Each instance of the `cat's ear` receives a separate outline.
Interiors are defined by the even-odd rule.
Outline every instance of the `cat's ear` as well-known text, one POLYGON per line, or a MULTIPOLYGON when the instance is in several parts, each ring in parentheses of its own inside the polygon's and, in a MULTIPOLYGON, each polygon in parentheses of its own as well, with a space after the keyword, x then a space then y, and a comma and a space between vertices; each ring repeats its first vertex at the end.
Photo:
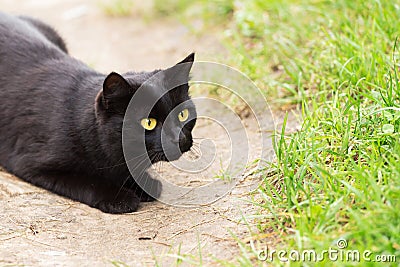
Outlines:
POLYGON ((178 86, 183 85, 188 83, 190 79, 190 75, 189 74, 193 65, 195 53, 192 53, 189 55, 184 59, 172 67, 169 68, 164 71, 165 76, 164 85, 165 85, 169 88, 174 88, 178 86))
POLYGON ((195 53, 194 52, 190 54, 186 57, 186 58, 176 64, 176 65, 183 65, 181 66, 180 66, 180 70, 188 77, 191 69, 192 68, 195 57, 195 53))
POLYGON ((122 108, 126 108, 126 102, 129 101, 132 89, 128 82, 119 74, 115 72, 111 72, 106 78, 103 83, 102 98, 103 106, 107 109, 118 110, 122 108))
POLYGON ((119 74, 115 72, 111 72, 106 78, 104 81, 103 86, 103 95, 105 98, 109 98, 122 97, 128 95, 129 95, 130 90, 130 86, 126 80, 119 74))
POLYGON ((185 63, 189 63, 193 64, 195 57, 195 53, 193 52, 190 54, 184 59, 178 63, 177 64, 177 65, 185 63))

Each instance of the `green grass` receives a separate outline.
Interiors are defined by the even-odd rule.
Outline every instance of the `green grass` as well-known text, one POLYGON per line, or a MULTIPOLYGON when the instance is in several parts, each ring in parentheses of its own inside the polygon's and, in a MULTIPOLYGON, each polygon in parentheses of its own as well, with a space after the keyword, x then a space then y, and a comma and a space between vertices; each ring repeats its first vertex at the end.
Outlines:
POLYGON ((123 17, 132 15, 132 12, 135 5, 134 0, 100 0, 99 4, 105 14, 109 16, 118 17, 123 17))
MULTIPOLYGON (((254 203, 260 207, 257 236, 272 230, 282 241, 272 247, 298 250, 314 248, 318 251, 331 247, 336 248, 334 241, 344 237, 348 242, 348 249, 362 251, 369 250, 374 254, 394 254, 400 261, 400 134, 400 87, 398 79, 399 55, 395 45, 400 30, 396 22, 400 17, 400 7, 391 1, 292 1, 253 1, 242 4, 233 17, 235 22, 231 27, 232 52, 236 54, 234 63, 258 82, 275 104, 284 103, 299 104, 303 121, 299 132, 286 136, 284 127, 274 140, 277 159, 270 167, 276 171, 274 176, 264 175, 264 185, 258 190, 264 201, 254 203)), ((345 262, 334 262, 325 261, 324 265, 350 264, 345 262)))
POLYGON ((159 15, 166 16, 177 16, 186 23, 190 25, 194 20, 198 19, 202 19, 206 22, 213 22, 217 21, 221 22, 225 20, 227 16, 233 12, 234 5, 233 4, 233 0, 217 0, 213 1, 201 0, 196 1, 186 0, 169 0, 165 1, 161 0, 153 0, 153 8, 155 12, 159 15))
MULTIPOLYGON (((257 226, 250 243, 240 242, 242 254, 230 264, 245 266, 262 265, 251 248, 267 244, 270 238, 278 241, 269 244, 269 249, 313 249, 321 251, 330 247, 337 248, 335 242, 341 238, 346 238, 349 250, 371 251, 373 255, 396 255, 398 264, 400 260, 400 117, 399 53, 395 41, 400 34, 400 4, 389 0, 348 1, 344 0, 333 1, 299 0, 278 1, 255 0, 251 1, 223 1, 230 10, 216 19, 225 21, 222 31, 226 36, 226 44, 232 55, 230 63, 250 76, 264 92, 274 107, 291 107, 302 116, 301 129, 293 134, 286 134, 284 126, 274 137, 276 160, 264 172, 264 182, 255 197, 259 212, 254 216, 257 226)), ((331 266, 359 264, 373 266, 377 262, 332 262, 327 260, 317 265, 331 266)), ((289 265, 299 266, 304 264, 293 262, 289 265)), ((276 259, 272 264, 281 265, 276 259)), ((211 5, 203 3, 208 9, 211 5)))

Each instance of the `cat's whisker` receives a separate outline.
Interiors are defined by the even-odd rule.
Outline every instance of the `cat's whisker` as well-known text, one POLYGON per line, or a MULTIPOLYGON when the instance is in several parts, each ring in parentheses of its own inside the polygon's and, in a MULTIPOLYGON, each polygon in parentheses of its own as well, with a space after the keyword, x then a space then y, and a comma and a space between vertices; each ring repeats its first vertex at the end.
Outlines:
MULTIPOLYGON (((136 172, 137 170, 141 171, 139 173, 143 171, 141 170, 145 170, 147 169, 147 165, 149 165, 149 159, 146 154, 146 156, 143 156, 142 160, 141 158, 140 160, 136 165, 134 169, 131 169, 131 172, 136 172), (144 166, 141 165, 145 164, 144 165, 144 166)), ((135 174, 136 176, 136 173, 135 174)))
POLYGON ((207 163, 207 166, 209 162, 207 158, 203 157, 203 154, 196 154, 199 152, 190 151, 192 152, 198 157, 194 159, 201 164, 206 163, 207 163))
MULTIPOLYGON (((145 173, 147 169, 146 168, 142 168, 139 172, 134 174, 135 177, 137 177, 137 179, 140 179, 144 173, 145 173)), ((134 181, 135 184, 140 187, 145 187, 145 186, 147 182, 147 180, 144 185, 140 184, 137 184, 137 181, 134 177, 130 176, 134 181)), ((140 165, 144 163, 142 162, 146 160, 142 160, 139 164, 140 165)))
POLYGON ((191 151, 195 152, 199 157, 201 157, 203 153, 202 152, 199 148, 193 147, 192 147, 191 151))
MULTIPOLYGON (((128 160, 121 163, 116 164, 111 166, 101 167, 96 169, 102 170, 103 169, 112 169, 116 167, 122 166, 126 164, 131 161, 141 157, 147 154, 147 152, 146 152, 142 154, 132 158, 128 160)), ((123 155, 118 162, 125 158, 123 155)))
POLYGON ((188 151, 185 155, 185 157, 190 158, 188 159, 194 161, 196 159, 197 155, 198 154, 196 154, 192 151, 188 151))
POLYGON ((193 155, 197 157, 200 157, 201 155, 196 149, 192 148, 191 148, 189 152, 188 150, 189 154, 189 155, 193 155))
POLYGON ((210 149, 214 147, 215 147, 215 146, 208 144, 203 143, 199 143, 193 142, 192 146, 203 147, 210 149))
POLYGON ((133 170, 133 171, 137 171, 135 170, 139 169, 141 173, 142 172, 146 170, 145 166, 142 167, 143 164, 147 165, 149 162, 150 161, 151 163, 151 158, 150 158, 146 156, 145 156, 141 159, 140 159, 133 170))
POLYGON ((162 169, 164 169, 165 162, 161 162, 160 171, 161 173, 162 169))
POLYGON ((197 157, 201 157, 202 154, 200 150, 199 152, 199 150, 195 148, 191 148, 190 151, 191 154, 197 157))
MULTIPOLYGON (((156 160, 157 161, 160 156, 157 154, 151 154, 150 156, 150 160, 152 161, 156 160)), ((139 184, 138 186, 142 188, 143 191, 143 188, 147 188, 148 179, 146 179, 144 183, 145 184, 139 184)), ((139 179, 145 174, 146 170, 147 169, 143 169, 141 173, 138 176, 139 179)))
POLYGON ((199 143, 197 142, 201 142, 207 140, 211 141, 214 139, 206 138, 192 138, 193 141, 199 143))
POLYGON ((124 156, 123 156, 117 161, 118 163, 114 165, 103 167, 96 168, 99 170, 110 169, 114 169, 116 167, 121 166, 125 164, 125 162, 122 162, 120 161, 124 159, 124 156))
POLYGON ((161 155, 158 155, 157 157, 157 161, 159 161, 158 168, 157 171, 159 173, 163 172, 162 171, 163 164, 164 162, 158 160, 160 160, 161 159, 161 155))
POLYGON ((117 198, 125 185, 131 176, 129 175, 128 174, 127 178, 126 178, 121 186, 115 196, 115 199, 117 199, 117 198))

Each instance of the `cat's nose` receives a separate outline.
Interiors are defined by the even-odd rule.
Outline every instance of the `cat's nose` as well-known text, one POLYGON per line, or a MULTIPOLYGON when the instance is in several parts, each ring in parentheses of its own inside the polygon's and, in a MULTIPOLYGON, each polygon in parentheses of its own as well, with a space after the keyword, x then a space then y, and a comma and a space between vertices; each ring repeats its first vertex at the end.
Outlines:
POLYGON ((172 143, 177 144, 179 144, 180 141, 179 138, 174 138, 170 141, 172 141, 172 143))
POLYGON ((176 137, 171 140, 173 142, 171 143, 178 144, 179 144, 186 141, 186 137, 183 135, 178 136, 180 137, 176 137))
POLYGON ((186 142, 186 137, 184 135, 180 135, 182 136, 176 137, 171 140, 173 144, 180 145, 186 142))

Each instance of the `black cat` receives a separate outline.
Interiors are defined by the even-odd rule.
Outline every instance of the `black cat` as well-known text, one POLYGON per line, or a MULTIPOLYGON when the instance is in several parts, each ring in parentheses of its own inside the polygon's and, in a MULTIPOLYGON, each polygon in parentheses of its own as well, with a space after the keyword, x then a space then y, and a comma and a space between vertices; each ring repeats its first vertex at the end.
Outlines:
POLYGON ((39 20, 30 17, 24 16, 19 16, 20 19, 24 20, 29 23, 34 27, 50 41, 57 46, 63 51, 66 53, 68 53, 66 45, 64 41, 54 29, 48 25, 39 20))
POLYGON ((97 72, 81 62, 68 55, 64 41, 51 27, 37 20, 26 17, 15 17, 0 12, 0 164, 11 173, 31 183, 109 213, 122 213, 136 211, 141 201, 150 201, 161 194, 161 183, 150 177, 146 170, 151 164, 161 160, 174 160, 193 146, 191 132, 196 122, 196 111, 188 93, 189 72, 194 60, 193 53, 175 66, 183 66, 178 73, 171 68, 166 71, 157 70, 150 72, 131 72, 121 75, 113 72, 107 76, 97 72), (140 146, 140 141, 145 144, 146 156, 151 160, 147 164, 140 155, 130 158, 130 166, 137 164, 135 171, 129 171, 123 154, 122 137, 124 116, 131 99, 142 85, 161 72, 159 82, 146 84, 144 92, 145 99, 150 99, 155 95, 161 95, 153 107, 145 101, 135 103, 133 116, 129 122, 135 138, 129 142, 129 146, 140 146), (171 90, 166 86, 177 77, 182 80, 171 90), (178 147, 179 153, 167 158, 166 151, 173 150, 172 146, 178 147), (135 181, 145 181, 147 194, 135 181), (162 134, 166 135, 166 142, 162 141, 162 134), (173 109, 179 105, 180 110, 173 109))

